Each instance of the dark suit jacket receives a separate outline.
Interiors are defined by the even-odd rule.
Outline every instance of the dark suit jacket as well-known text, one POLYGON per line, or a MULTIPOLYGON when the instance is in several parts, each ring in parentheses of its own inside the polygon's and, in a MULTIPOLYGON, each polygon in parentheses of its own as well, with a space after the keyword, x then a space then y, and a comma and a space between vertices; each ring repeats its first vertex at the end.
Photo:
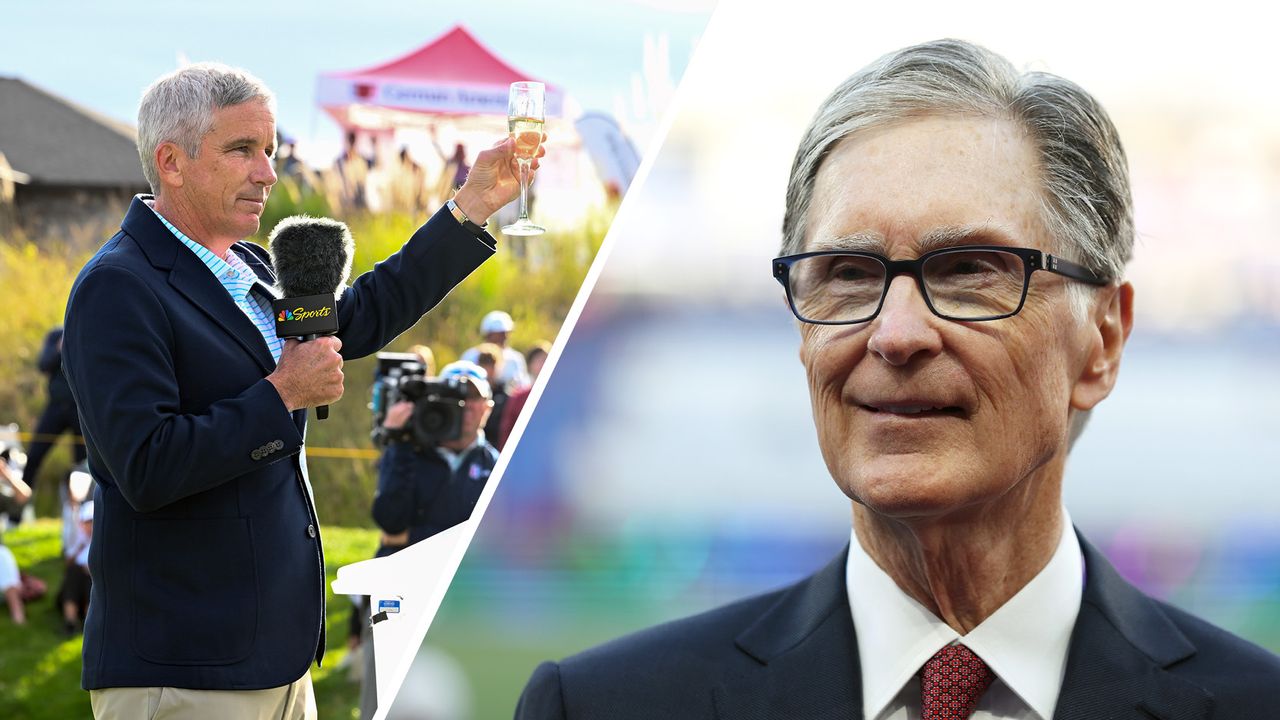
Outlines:
MULTIPOLYGON (((792 587, 625 637, 558 663, 544 663, 534 672, 515 712, 518 720, 607 718, 611 720, 717 718, 737 720, 862 719, 860 664, 845 584, 846 550, 825 568, 792 587)), ((1166 720, 1274 718, 1280 715, 1273 697, 1280 688, 1280 658, 1177 609, 1150 599, 1122 579, 1099 553, 1082 540, 1087 576, 1082 605, 1071 640, 1065 677, 1054 718, 1058 720, 1166 720)))
MULTIPOLYGON (((63 361, 82 418, 90 469, 98 487, 90 568, 94 580, 84 639, 82 684, 87 689, 129 686, 171 686, 202 689, 256 689, 280 686, 298 679, 323 655, 325 581, 322 550, 303 450, 307 411, 288 412, 267 377, 276 365, 261 335, 205 265, 166 228, 140 198, 135 199, 118 232, 87 264, 73 285, 67 311, 63 361)), ((493 252, 442 211, 416 232, 403 249, 355 281, 337 303, 343 357, 351 359, 375 352, 413 323, 493 252)), ((267 284, 275 282, 266 251, 249 242, 232 247, 267 284)))

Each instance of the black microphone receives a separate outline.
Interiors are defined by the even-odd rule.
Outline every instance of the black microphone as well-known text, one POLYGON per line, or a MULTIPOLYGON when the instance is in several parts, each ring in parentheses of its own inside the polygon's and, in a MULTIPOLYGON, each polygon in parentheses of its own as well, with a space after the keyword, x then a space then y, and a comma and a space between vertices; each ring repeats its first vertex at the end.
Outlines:
MULTIPOLYGON (((322 335, 336 334, 339 328, 336 310, 336 302, 350 273, 354 243, 347 226, 339 221, 300 215, 282 219, 269 235, 269 249, 282 298, 273 302, 277 336, 281 338, 297 338, 305 342, 322 335)), ((328 405, 316 407, 317 418, 323 420, 328 418, 328 405)))

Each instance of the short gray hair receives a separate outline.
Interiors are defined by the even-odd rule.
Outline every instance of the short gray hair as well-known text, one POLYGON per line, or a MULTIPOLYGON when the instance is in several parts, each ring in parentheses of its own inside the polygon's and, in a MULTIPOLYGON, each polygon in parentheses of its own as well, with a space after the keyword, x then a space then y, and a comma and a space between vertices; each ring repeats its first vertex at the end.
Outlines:
POLYGON ((138 111, 137 144, 144 174, 154 193, 159 193, 160 185, 154 154, 161 143, 170 142, 177 144, 192 158, 198 154, 202 138, 211 128, 214 111, 254 100, 265 102, 274 115, 276 105, 275 96, 260 80, 246 71, 215 63, 198 63, 183 67, 156 80, 144 92, 138 111))
POLYGON ((1078 252, 1078 261, 1105 278, 1119 278, 1132 253, 1134 233, 1127 163, 1116 129, 1099 103, 1076 84, 1054 75, 1040 72, 1019 73, 1008 60, 984 48, 964 41, 945 39, 909 47, 886 55, 846 80, 823 102, 798 146, 788 185, 782 248, 784 254, 802 252, 816 177, 825 159, 840 141, 857 132, 918 117, 950 113, 1009 119, 1025 131, 1039 154, 1044 218, 1060 252, 1078 252))

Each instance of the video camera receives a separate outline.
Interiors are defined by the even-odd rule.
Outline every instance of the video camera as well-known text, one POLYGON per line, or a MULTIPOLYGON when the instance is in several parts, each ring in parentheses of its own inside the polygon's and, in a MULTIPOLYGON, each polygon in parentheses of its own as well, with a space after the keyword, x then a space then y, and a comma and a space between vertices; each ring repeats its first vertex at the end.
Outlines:
POLYGON ((376 446, 383 446, 392 441, 411 441, 424 448, 461 437, 462 420, 468 391, 467 383, 457 378, 429 378, 419 357, 411 353, 377 353, 378 364, 369 408, 373 411, 373 427, 372 438, 376 446), (409 422, 400 430, 387 430, 383 425, 388 407, 402 400, 412 401, 415 407, 409 422))

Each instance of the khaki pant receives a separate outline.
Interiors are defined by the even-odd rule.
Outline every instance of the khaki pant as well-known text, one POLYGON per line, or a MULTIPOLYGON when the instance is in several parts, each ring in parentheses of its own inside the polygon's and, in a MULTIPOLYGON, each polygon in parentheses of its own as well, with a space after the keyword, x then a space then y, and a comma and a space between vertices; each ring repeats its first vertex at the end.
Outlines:
POLYGON ((96 720, 179 720, 316 720, 317 712, 311 679, 309 673, 289 685, 269 689, 242 691, 222 690, 197 690, 165 687, 113 688, 90 691, 93 714, 96 720))

